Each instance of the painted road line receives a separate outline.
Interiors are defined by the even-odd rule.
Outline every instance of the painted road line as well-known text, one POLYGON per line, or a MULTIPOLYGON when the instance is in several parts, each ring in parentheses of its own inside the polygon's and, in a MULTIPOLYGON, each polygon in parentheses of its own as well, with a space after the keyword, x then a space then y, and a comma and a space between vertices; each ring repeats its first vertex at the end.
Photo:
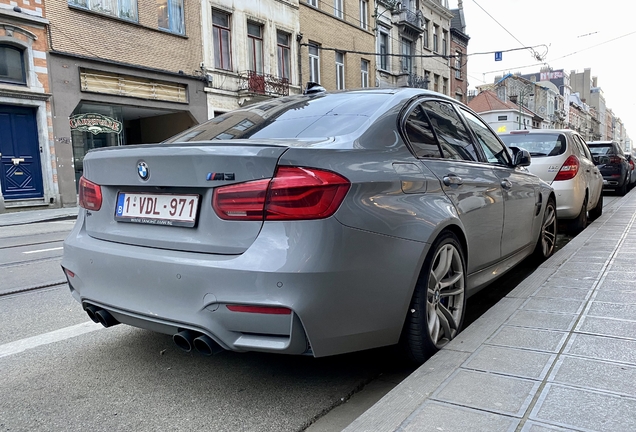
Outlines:
POLYGON ((87 322, 31 337, 8 343, 0 346, 0 358, 20 353, 29 349, 37 348, 37 347, 69 339, 87 333, 102 329, 102 325, 89 321, 87 322))
POLYGON ((64 248, 62 247, 57 247, 53 248, 50 248, 32 251, 27 251, 21 253, 25 254, 28 254, 45 252, 58 250, 62 250, 64 248))

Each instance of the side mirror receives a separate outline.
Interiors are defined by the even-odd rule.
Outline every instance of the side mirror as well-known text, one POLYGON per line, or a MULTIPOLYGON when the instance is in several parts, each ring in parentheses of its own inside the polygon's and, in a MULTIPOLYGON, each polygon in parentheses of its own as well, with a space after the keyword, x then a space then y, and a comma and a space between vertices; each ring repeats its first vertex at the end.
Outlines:
POLYGON ((530 153, 526 150, 518 147, 510 147, 513 153, 513 165, 515 166, 528 167, 531 163, 531 157, 530 153))

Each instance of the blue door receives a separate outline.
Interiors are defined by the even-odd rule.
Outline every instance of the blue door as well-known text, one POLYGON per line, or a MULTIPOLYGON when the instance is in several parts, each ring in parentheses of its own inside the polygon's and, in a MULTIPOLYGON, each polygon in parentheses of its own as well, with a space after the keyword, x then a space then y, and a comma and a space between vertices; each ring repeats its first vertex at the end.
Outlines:
POLYGON ((35 109, 14 106, 0 105, 0 182, 5 202, 9 200, 35 198, 43 197, 43 186, 39 144, 35 109))

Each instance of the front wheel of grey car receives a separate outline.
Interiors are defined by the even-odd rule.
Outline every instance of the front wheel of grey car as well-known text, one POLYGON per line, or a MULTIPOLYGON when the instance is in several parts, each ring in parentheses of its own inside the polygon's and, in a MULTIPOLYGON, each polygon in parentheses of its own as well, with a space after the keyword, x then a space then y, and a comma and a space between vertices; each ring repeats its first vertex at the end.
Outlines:
POLYGON ((554 253, 557 237, 557 222, 556 203, 554 198, 550 197, 547 202, 542 221, 541 230, 534 252, 535 257, 542 261, 547 259, 554 253))
POLYGON ((466 266, 461 246, 456 236, 450 232, 444 232, 433 243, 426 259, 418 280, 408 312, 403 332, 402 343, 408 359, 418 363, 422 363, 444 346, 458 334, 461 328, 465 313, 466 299, 465 291, 466 281, 466 266))

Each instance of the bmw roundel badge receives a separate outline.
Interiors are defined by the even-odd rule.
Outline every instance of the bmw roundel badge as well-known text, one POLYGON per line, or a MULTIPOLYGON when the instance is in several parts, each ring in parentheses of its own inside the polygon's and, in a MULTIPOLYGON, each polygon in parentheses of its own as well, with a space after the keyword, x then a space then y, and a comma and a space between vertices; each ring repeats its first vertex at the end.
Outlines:
POLYGON ((141 161, 137 163, 137 168, 139 177, 143 180, 147 180, 149 177, 149 170, 148 166, 145 162, 141 161))

